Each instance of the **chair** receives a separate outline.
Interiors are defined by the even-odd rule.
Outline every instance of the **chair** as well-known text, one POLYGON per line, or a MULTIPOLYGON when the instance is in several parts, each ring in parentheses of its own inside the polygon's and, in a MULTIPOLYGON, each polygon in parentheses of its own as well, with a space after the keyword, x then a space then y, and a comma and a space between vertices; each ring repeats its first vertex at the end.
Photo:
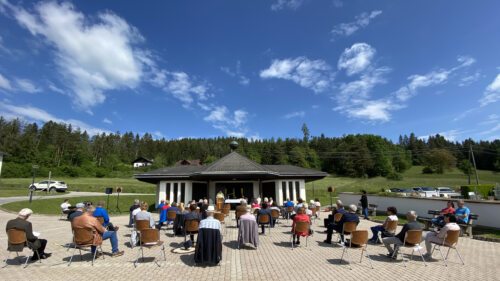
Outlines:
POLYGON ((199 232, 199 225, 200 221, 196 219, 191 219, 193 220, 185 220, 184 223, 184 242, 186 242, 186 235, 189 234, 194 234, 199 232))
POLYGON ((316 208, 312 209, 311 208, 312 213, 310 219, 311 217, 311 224, 316 221, 316 215, 317 217, 316 213, 317 214, 316 208))
MULTIPOLYGON (((386 227, 385 231, 391 233, 391 234, 395 234, 397 229, 398 223, 397 219, 396 221, 388 221, 386 227)), ((381 242, 379 243, 383 243, 382 240, 382 232, 379 232, 378 235, 377 239, 381 242)))
MULTIPOLYGON (((131 238, 130 242, 132 249, 135 245, 133 236, 134 231, 136 233, 138 238, 140 239, 140 231, 144 229, 149 229, 150 227, 150 221, 148 220, 134 220, 134 227, 131 231, 131 238)), ((139 241, 141 240, 136 240, 139 241)))
MULTIPOLYGON (((166 262, 165 246, 164 245, 163 241, 160 240, 160 231, 157 229, 142 229, 140 233, 139 232, 140 242, 140 247, 138 250, 136 259, 134 262, 134 267, 137 267, 137 265, 139 258, 140 253, 142 253, 142 261, 144 261, 144 254, 143 249, 145 248, 149 248, 149 249, 157 246, 161 246, 160 250, 164 257, 164 261, 166 262)), ((156 256, 154 260, 158 267, 160 267, 160 265, 156 260, 156 256)))
POLYGON ((310 229, 310 223, 308 222, 297 222, 296 221, 294 230, 292 232, 290 240, 291 241, 292 249, 293 251, 294 246, 293 239, 293 235, 299 233, 307 233, 306 238, 306 248, 308 244, 309 231, 310 229))
POLYGON ((167 227, 168 229, 168 225, 171 221, 173 232, 174 230, 174 234, 175 236, 175 231, 173 227, 173 224, 177 215, 177 212, 175 211, 168 211, 167 214, 167 227))
POLYGON ((244 245, 248 243, 252 244, 255 248, 257 248, 259 243, 258 226, 256 221, 252 220, 241 220, 240 222, 240 226, 238 230, 238 249, 239 249, 244 245))
POLYGON ((224 225, 225 233, 227 233, 227 228, 225 224, 225 215, 222 213, 214 213, 214 218, 220 221, 221 225, 224 225))
POLYGON ((285 214, 287 221, 289 220, 291 215, 294 211, 294 207, 292 206, 288 206, 290 207, 286 207, 285 212, 285 214))
MULTIPOLYGON (((103 225, 104 225, 104 221, 105 222, 103 217, 96 217, 100 224, 103 225)), ((109 226, 106 226, 105 229, 108 230, 109 230, 109 226)))
POLYGON ((269 235, 271 235, 271 215, 269 214, 258 214, 257 219, 258 217, 258 224, 259 226, 264 225, 264 228, 266 224, 267 225, 269 229, 269 235))
POLYGON ((276 225, 277 223, 280 215, 280 211, 275 209, 272 209, 271 212, 271 217, 275 222, 276 225))
MULTIPOLYGON (((405 235, 404 243, 399 247, 404 248, 412 248, 411 257, 410 255, 410 260, 412 260, 413 254, 416 251, 418 251, 423 261, 425 266, 428 266, 426 265, 425 260, 421 251, 422 247, 420 246, 422 239, 422 230, 408 230, 406 234, 405 235)), ((403 262, 403 264, 406 268, 406 265, 403 252, 402 251, 400 252, 403 262)), ((396 249, 393 253, 399 253, 396 249)))
POLYGON ((454 249, 458 255, 463 265, 465 265, 465 264, 457 248, 457 246, 460 234, 460 230, 448 230, 446 234, 445 238, 442 243, 430 242, 434 245, 431 253, 431 257, 435 249, 437 249, 440 253, 444 263, 446 267, 449 253, 451 249, 454 249), (448 247, 448 249, 446 257, 442 254, 441 247, 448 247))
POLYGON ((237 227, 238 227, 238 223, 239 219, 240 216, 246 214, 246 210, 244 211, 236 211, 235 215, 237 227))
POLYGON ((223 213, 225 217, 228 217, 230 213, 230 205, 229 208, 225 208, 227 207, 225 205, 222 210, 222 214, 223 213))
MULTIPOLYGON (((100 245, 95 245, 94 242, 95 235, 99 235, 89 228, 73 228, 73 252, 68 264, 70 266, 76 250, 77 249, 79 250, 80 260, 83 260, 82 257, 81 249, 86 248, 90 248, 93 246, 98 246, 102 253, 102 246, 100 245)), ((93 266, 98 250, 97 252, 97 248, 93 255, 92 262, 92 266, 93 266)), ((104 255, 102 255, 102 256, 104 260, 104 255)))
POLYGON ((366 230, 355 230, 351 232, 351 238, 348 245, 343 245, 343 250, 340 262, 338 263, 342 263, 344 254, 346 254, 349 267, 352 271, 351 263, 348 251, 348 247, 350 249, 361 249, 361 251, 360 264, 362 261, 364 251, 365 253, 366 251, 366 256, 370 263, 371 268, 373 269, 373 266, 370 258, 369 257, 367 249, 368 241, 368 231, 366 230))
POLYGON ((345 242, 345 236, 347 235, 351 235, 352 232, 356 230, 357 226, 357 223, 355 222, 345 222, 343 225, 342 231, 342 235, 344 238, 344 240, 341 242, 344 243, 345 242))
MULTIPOLYGON (((16 252, 16 258, 20 257, 19 256, 19 252, 23 252, 24 248, 26 247, 30 248, 27 243, 27 241, 26 234, 24 230, 13 229, 9 229, 8 231, 7 229, 8 246, 9 246, 7 250, 8 254, 5 260, 5 264, 4 267, 8 266, 7 261, 10 256, 10 252, 16 252), (19 251, 13 250, 9 250, 10 246, 21 246, 21 244, 23 248, 19 251)), ((30 255, 27 255, 26 260, 24 264, 24 268, 26 268, 30 259, 30 255)), ((38 251, 35 251, 36 254, 40 263, 41 263, 41 260, 38 251)))

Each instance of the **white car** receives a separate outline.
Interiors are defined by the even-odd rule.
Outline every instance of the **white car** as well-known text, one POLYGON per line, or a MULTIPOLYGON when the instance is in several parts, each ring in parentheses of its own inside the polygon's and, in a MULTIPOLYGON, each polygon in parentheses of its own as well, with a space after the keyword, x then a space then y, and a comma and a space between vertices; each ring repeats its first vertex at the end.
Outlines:
POLYGON ((438 197, 439 195, 437 191, 437 190, 432 187, 416 187, 412 189, 420 195, 420 197, 438 197))
POLYGON ((461 194, 456 192, 453 188, 447 187, 437 187, 436 189, 440 197, 449 198, 455 198, 463 196, 461 194))
POLYGON ((68 188, 66 183, 62 181, 55 181, 51 180, 49 185, 49 180, 47 180, 32 184, 29 188, 36 191, 46 191, 48 187, 49 188, 49 192, 57 191, 58 192, 65 192, 68 188))

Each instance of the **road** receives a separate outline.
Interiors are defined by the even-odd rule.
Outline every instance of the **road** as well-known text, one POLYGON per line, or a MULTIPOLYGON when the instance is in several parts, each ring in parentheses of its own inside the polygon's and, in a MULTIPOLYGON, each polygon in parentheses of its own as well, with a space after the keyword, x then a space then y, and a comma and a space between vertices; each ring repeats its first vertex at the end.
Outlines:
MULTIPOLYGON (((47 196, 33 195, 32 199, 35 200, 51 199, 64 198, 78 197, 87 196, 101 196, 106 195, 101 192, 76 192, 72 191, 74 192, 70 192, 59 195, 47 196)), ((29 200, 29 196, 18 196, 14 197, 0 197, 0 205, 1 205, 12 202, 23 201, 29 200)), ((132 195, 149 195, 151 194, 135 193, 122 193, 119 195, 123 196, 132 195)))

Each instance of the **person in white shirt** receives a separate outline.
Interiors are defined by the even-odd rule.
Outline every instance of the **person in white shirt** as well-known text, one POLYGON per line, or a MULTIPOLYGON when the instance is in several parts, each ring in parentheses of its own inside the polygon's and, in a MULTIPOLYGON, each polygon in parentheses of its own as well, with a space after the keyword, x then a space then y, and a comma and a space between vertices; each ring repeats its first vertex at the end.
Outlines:
POLYGON ((147 211, 149 206, 146 202, 142 202, 139 209, 140 211, 134 216, 136 220, 148 220, 149 222, 150 228, 154 228, 155 224, 155 222, 150 212, 147 211))
POLYGON ((216 229, 220 230, 221 228, 220 220, 214 219, 214 214, 215 210, 214 206, 210 205, 211 206, 208 206, 206 211, 207 215, 207 218, 202 220, 201 221, 199 227, 201 229, 203 228, 216 229))
POLYGON ((398 221, 397 213, 397 209, 394 207, 388 207, 387 210, 387 214, 388 216, 382 225, 379 225, 371 227, 371 230, 373 234, 371 240, 370 238, 369 242, 376 243, 378 242, 378 233, 386 230, 389 221, 398 221))
POLYGON ((63 203, 60 206, 61 209, 64 214, 68 214, 70 210, 69 209, 71 206, 70 202, 69 204, 69 199, 65 199, 63 203))
POLYGON ((460 228, 456 222, 456 218, 454 214, 448 214, 444 216, 444 218, 445 226, 438 231, 440 232, 430 232, 426 235, 425 240, 425 244, 427 253, 423 257, 427 259, 432 259, 432 242, 440 244, 442 244, 444 240, 446 237, 447 231, 460 230, 460 228))

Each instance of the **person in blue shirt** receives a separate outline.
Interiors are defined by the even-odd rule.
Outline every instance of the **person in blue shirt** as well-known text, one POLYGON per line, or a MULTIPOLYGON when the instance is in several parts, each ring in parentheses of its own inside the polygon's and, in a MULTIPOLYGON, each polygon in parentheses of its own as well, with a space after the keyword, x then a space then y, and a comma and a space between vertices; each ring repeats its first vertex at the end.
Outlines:
POLYGON ((120 228, 118 226, 114 226, 110 221, 110 219, 107 210, 103 207, 105 206, 105 202, 103 201, 99 201, 97 204, 95 211, 93 212, 93 216, 97 218, 98 217, 102 217, 104 221, 102 225, 102 226, 106 228, 110 231, 116 231, 120 228))
POLYGON ((158 205, 156 209, 159 211, 159 223, 160 227, 166 220, 166 210, 163 210, 163 208, 165 205, 165 201, 166 200, 162 199, 159 205, 158 205))
MULTIPOLYGON (((257 221, 258 223, 259 221, 259 217, 262 216, 268 216, 269 220, 269 224, 271 227, 272 223, 271 215, 271 211, 268 207, 268 205, 267 203, 263 203, 262 206, 262 208, 258 210, 257 221)), ((265 225, 263 224, 261 225, 262 229, 262 234, 265 234, 265 225)))
POLYGON ((459 200, 457 203, 458 207, 455 211, 455 215, 457 220, 457 223, 461 223, 466 224, 468 223, 470 213, 470 209, 464 205, 464 201, 463 200, 459 200))
POLYGON ((292 201, 288 198, 287 197, 285 204, 284 202, 284 207, 292 207, 294 206, 294 202, 292 201))
MULTIPOLYGON (((170 207, 166 209, 166 214, 168 214, 168 212, 173 211, 177 214, 178 212, 179 214, 179 208, 178 210, 177 204, 176 202, 172 202, 170 207)), ((173 220, 168 220, 168 216, 166 215, 167 216, 166 219, 167 223, 171 224, 172 222, 173 224, 173 220)))

